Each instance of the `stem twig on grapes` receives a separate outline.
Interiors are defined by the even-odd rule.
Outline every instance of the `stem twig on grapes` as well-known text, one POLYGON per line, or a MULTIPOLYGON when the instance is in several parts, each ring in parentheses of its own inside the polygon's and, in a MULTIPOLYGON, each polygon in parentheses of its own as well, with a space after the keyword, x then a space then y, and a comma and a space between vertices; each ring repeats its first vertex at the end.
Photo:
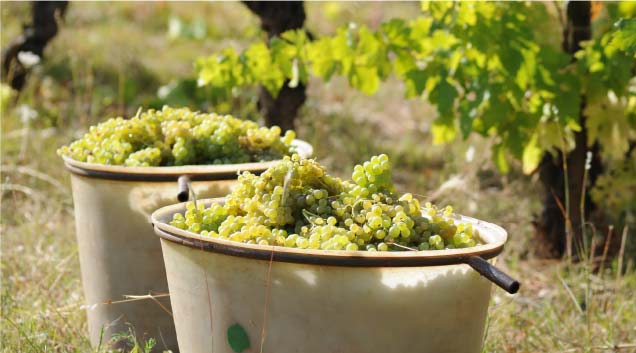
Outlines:
POLYGON ((292 173, 294 169, 292 164, 292 167, 288 169, 288 171, 286 174, 283 185, 283 191, 282 195, 281 206, 284 207, 286 206, 287 197, 289 193, 289 185, 291 181, 292 173))
POLYGON ((195 212, 198 218, 199 214, 198 206, 197 202, 198 202, 196 194, 191 184, 192 184, 191 178, 187 180, 188 188, 189 192, 195 207, 195 212))
POLYGON ((385 244, 391 245, 408 250, 414 251, 418 251, 419 250, 409 247, 393 242, 388 242, 385 244))
POLYGON ((319 218, 320 216, 313 213, 305 209, 303 209, 302 212, 303 215, 307 221, 308 222, 312 225, 312 229, 315 225, 315 224, 311 217, 312 216, 315 218, 319 218))
POLYGON ((357 216, 356 212, 356 208, 359 203, 366 201, 366 199, 360 199, 352 205, 352 216, 355 217, 357 216))

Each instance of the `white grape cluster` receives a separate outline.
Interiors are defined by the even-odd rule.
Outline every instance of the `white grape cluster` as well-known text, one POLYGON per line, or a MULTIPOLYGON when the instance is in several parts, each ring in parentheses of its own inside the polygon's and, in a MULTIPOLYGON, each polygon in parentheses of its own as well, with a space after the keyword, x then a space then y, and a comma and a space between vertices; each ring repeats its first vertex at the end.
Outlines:
POLYGON ((129 119, 113 118, 93 127, 80 139, 59 149, 57 153, 79 161, 100 164, 134 166, 165 166, 215 164, 227 164, 266 161, 279 159, 292 153, 292 141, 296 134, 290 130, 281 137, 281 129, 276 126, 270 128, 258 126, 255 122, 237 119, 231 116, 193 112, 186 108, 171 108, 167 106, 160 110, 149 110, 129 119))
POLYGON ((207 208, 193 202, 187 204, 185 214, 176 213, 170 225, 207 236, 252 244, 285 246, 304 249, 385 251, 394 250, 435 250, 470 247, 480 244, 478 232, 468 223, 456 223, 450 207, 439 209, 429 203, 422 208, 419 201, 410 194, 397 195, 391 177, 391 166, 387 155, 374 156, 368 161, 355 167, 351 181, 343 181, 326 173, 324 167, 312 159, 302 159, 294 154, 273 166, 259 176, 246 172, 239 176, 239 184, 226 198, 224 205, 213 203, 207 208))

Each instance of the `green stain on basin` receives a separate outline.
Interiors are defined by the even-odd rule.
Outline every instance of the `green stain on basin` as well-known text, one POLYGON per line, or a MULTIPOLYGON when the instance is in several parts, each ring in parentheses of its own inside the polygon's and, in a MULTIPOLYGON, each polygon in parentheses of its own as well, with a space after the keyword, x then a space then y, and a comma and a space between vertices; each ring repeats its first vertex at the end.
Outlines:
POLYGON ((245 330, 241 325, 237 323, 229 327, 228 326, 227 335, 228 343, 234 352, 239 353, 243 352, 246 349, 250 348, 249 338, 245 330))

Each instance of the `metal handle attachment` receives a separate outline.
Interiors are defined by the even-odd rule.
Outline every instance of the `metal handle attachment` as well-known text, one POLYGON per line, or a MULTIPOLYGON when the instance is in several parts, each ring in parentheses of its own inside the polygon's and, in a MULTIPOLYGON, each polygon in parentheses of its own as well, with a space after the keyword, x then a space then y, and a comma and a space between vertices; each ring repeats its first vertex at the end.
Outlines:
POLYGON ((472 267, 476 271, 506 291, 511 294, 517 293, 520 287, 520 282, 514 279, 491 264, 479 256, 471 256, 463 259, 465 263, 472 267))
POLYGON ((183 202, 185 202, 189 200, 190 190, 190 185, 191 181, 189 176, 185 175, 183 175, 178 178, 178 192, 177 197, 178 201, 183 202))

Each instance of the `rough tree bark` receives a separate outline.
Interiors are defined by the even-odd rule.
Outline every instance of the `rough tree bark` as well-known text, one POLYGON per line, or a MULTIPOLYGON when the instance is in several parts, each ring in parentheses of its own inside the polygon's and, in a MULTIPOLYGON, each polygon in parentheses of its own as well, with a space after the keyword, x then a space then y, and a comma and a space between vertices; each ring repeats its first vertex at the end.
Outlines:
MULTIPOLYGON (((572 247, 572 256, 576 257, 578 248, 582 243, 583 216, 587 219, 595 207, 589 196, 589 190, 602 170, 602 163, 600 158, 598 143, 588 148, 584 110, 586 106, 586 99, 584 95, 581 100, 579 121, 582 128, 580 132, 575 133, 576 148, 569 152, 565 157, 567 171, 564 170, 564 153, 559 153, 555 156, 545 153, 539 168, 540 179, 545 189, 544 202, 544 208, 539 218, 535 223, 539 239, 537 251, 539 256, 548 257, 560 257, 568 253, 566 222, 562 209, 566 207, 566 186, 569 196, 569 208, 567 212, 570 224, 572 247), (591 167, 588 172, 588 185, 583 185, 586 161, 588 151, 592 153, 591 167), (584 213, 580 209, 581 201, 584 196, 584 213)), ((591 38, 591 1, 570 1, 567 5, 567 25, 564 30, 563 41, 563 50, 572 55, 581 48, 580 43, 591 38)))
MULTIPOLYGON (((258 108, 265 119, 265 123, 269 126, 278 125, 283 131, 294 128, 294 121, 300 108, 306 100, 305 85, 299 84, 294 89, 288 86, 289 81, 286 81, 278 95, 275 99, 264 87, 259 87, 259 95, 258 108)), ((255 14, 261 19, 261 28, 266 32, 269 39, 291 29, 298 29, 302 28, 306 17, 304 7, 303 1, 282 1, 278 2, 244 1, 244 4, 255 14)))
POLYGON ((5 51, 3 55, 2 74, 6 81, 16 90, 20 91, 23 87, 26 81, 26 76, 28 72, 28 68, 24 67, 18 58, 19 52, 30 52, 36 55, 41 59, 43 56, 44 49, 48 43, 58 32, 58 20, 63 18, 68 5, 68 1, 34 1, 32 4, 32 24, 25 26, 23 34, 14 40, 5 51))

